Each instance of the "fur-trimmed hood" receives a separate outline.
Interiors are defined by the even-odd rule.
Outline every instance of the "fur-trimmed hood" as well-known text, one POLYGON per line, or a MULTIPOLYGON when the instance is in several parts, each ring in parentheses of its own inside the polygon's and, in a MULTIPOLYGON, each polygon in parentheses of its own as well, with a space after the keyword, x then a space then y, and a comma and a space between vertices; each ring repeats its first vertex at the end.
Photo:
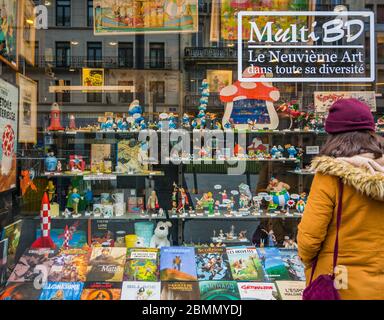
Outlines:
POLYGON ((375 200, 384 201, 384 174, 380 172, 371 172, 365 168, 356 166, 340 159, 326 156, 322 156, 314 159, 311 165, 311 169, 317 173, 328 175, 336 176, 341 178, 344 184, 352 186, 361 193, 375 200))

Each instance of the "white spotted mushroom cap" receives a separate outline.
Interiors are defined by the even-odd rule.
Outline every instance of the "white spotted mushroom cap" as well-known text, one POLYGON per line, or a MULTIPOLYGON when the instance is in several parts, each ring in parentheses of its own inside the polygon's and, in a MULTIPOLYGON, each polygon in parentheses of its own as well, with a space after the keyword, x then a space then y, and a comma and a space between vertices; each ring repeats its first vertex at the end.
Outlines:
MULTIPOLYGON (((263 100, 273 102, 277 102, 280 97, 280 91, 276 88, 270 83, 264 82, 244 82, 236 81, 234 84, 226 86, 221 90, 220 95, 220 100, 223 102, 233 102, 239 100, 248 99, 263 100)), ((265 76, 262 72, 256 73, 251 73, 250 68, 247 68, 243 73, 243 78, 264 78, 265 76)), ((260 70, 258 67, 256 70, 260 70)))

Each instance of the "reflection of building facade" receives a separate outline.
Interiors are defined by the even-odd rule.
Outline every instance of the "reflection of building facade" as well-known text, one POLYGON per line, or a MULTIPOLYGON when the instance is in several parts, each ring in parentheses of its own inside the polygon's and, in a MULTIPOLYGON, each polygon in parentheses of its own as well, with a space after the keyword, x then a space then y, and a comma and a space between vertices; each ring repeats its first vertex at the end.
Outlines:
POLYGON ((107 104, 114 112, 126 112, 127 106, 134 99, 139 99, 144 107, 144 111, 152 110, 156 112, 177 112, 179 105, 179 35, 172 34, 150 35, 116 36, 93 36, 93 1, 81 1, 60 0, 51 3, 48 7, 48 30, 41 30, 37 31, 36 52, 36 67, 27 68, 27 75, 39 83, 39 112, 47 113, 53 101, 65 105, 64 112, 82 113, 93 112, 103 113, 107 104), (82 84, 82 68, 105 68, 105 85, 135 86, 135 92, 117 92, 89 93, 77 92, 49 93, 49 86, 56 85, 66 85, 77 86, 82 84))

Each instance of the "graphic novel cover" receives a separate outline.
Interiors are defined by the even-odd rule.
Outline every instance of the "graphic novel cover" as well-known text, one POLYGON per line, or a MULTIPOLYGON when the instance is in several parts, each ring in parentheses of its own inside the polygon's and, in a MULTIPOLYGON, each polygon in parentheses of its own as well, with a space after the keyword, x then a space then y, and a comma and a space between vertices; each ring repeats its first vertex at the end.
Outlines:
POLYGON ((218 248, 204 247, 202 248, 196 248, 196 256, 197 276, 199 281, 212 280, 232 280, 228 258, 226 253, 225 248, 218 248))
POLYGON ((128 249, 126 265, 125 264, 124 279, 126 281, 159 281, 159 261, 158 257, 159 253, 159 250, 154 248, 132 248, 128 249))
MULTIPOLYGON (((82 225, 81 221, 76 221, 68 224, 69 230, 69 246, 73 248, 82 248, 87 245, 87 234, 86 227, 82 225)), ((59 227, 55 223, 55 228, 51 229, 50 235, 53 241, 58 248, 60 248, 63 246, 64 240, 65 225, 59 227)), ((36 230, 36 239, 41 236, 41 232, 40 227, 36 230)))
POLYGON ((257 251, 255 247, 232 247, 226 249, 229 261, 233 279, 240 281, 264 281, 264 274, 261 262, 258 256, 257 251))
POLYGON ((44 278, 44 274, 49 274, 50 269, 53 264, 53 257, 57 254, 57 250, 40 248, 41 249, 27 249, 23 255, 22 255, 8 280, 10 282, 31 282, 35 280, 35 278, 42 279, 44 278))
POLYGON ((15 258, 19 244, 22 225, 22 220, 18 220, 10 225, 4 227, 1 238, 1 240, 6 239, 8 239, 8 244, 7 265, 8 269, 11 270, 14 268, 15 264, 15 258))
POLYGON ((252 282, 238 282, 238 287, 240 294, 241 300, 278 300, 279 296, 276 287, 274 283, 252 282))
POLYGON ((194 247, 162 247, 160 254, 160 279, 163 281, 197 281, 196 265, 194 247))
POLYGON ((122 285, 121 283, 113 282, 114 283, 108 282, 85 282, 83 290, 81 296, 81 300, 120 300, 122 285))
POLYGON ((4 284, 6 282, 7 278, 7 261, 8 243, 8 239, 5 239, 0 241, 0 285, 4 284))
POLYGON ((81 295, 84 283, 80 282, 48 282, 43 288, 39 300, 80 300, 81 295))
POLYGON ((6 287, 0 292, 0 300, 38 300, 40 296, 42 289, 37 289, 33 282, 8 282, 6 287))
POLYGON ((306 285, 305 281, 276 281, 276 285, 281 298, 281 300, 302 300, 302 295, 306 285))
POLYGON ((199 286, 198 282, 189 282, 185 281, 181 282, 161 282, 161 300, 200 300, 199 286))
POLYGON ((53 264, 50 270, 48 277, 48 281, 53 282, 82 282, 86 281, 86 277, 88 262, 89 255, 90 251, 85 249, 78 249, 74 248, 74 249, 61 250, 57 256, 53 257, 53 264))
POLYGON ((114 247, 114 242, 115 234, 114 225, 116 224, 111 223, 111 220, 105 219, 97 219, 91 221, 91 227, 90 238, 91 236, 90 242, 92 247, 99 247, 103 246, 114 247))
POLYGON ((199 283, 200 295, 201 300, 240 300, 240 294, 238 289, 237 282, 233 281, 203 281, 199 283))
POLYGON ((265 247, 263 248, 257 248, 258 255, 264 270, 266 279, 270 281, 275 280, 291 280, 288 272, 281 257, 279 249, 275 247, 265 247))
POLYGON ((126 259, 126 255, 127 249, 118 247, 109 248, 99 247, 94 247, 88 264, 87 282, 97 282, 102 281, 121 282, 123 279, 124 267, 126 259))
POLYGON ((280 251, 281 257, 285 266, 288 271, 291 280, 298 281, 305 281, 305 279, 304 266, 299 257, 298 254, 297 250, 287 249, 280 249, 280 251))
POLYGON ((160 291, 161 287, 160 282, 148 282, 142 281, 138 282, 134 281, 123 281, 122 287, 121 300, 160 300, 160 291))

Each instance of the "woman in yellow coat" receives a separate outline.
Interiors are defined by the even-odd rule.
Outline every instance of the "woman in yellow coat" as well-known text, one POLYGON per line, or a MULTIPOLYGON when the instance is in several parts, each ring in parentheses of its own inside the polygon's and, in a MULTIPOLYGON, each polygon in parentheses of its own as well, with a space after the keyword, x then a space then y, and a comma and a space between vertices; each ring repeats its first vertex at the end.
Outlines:
POLYGON ((339 248, 336 272, 337 288, 342 299, 384 299, 384 143, 384 139, 375 133, 375 123, 369 107, 357 100, 351 99, 337 101, 331 108, 326 123, 326 130, 330 135, 322 150, 321 155, 312 161, 312 167, 316 172, 302 220, 299 226, 298 235, 298 245, 299 255, 306 268, 306 277, 308 286, 314 260, 318 257, 318 262, 314 274, 313 281, 321 274, 331 274, 333 270, 333 255, 336 236, 336 220, 339 190, 339 179, 344 183, 344 189, 342 200, 342 208, 341 223, 339 231, 339 248))

